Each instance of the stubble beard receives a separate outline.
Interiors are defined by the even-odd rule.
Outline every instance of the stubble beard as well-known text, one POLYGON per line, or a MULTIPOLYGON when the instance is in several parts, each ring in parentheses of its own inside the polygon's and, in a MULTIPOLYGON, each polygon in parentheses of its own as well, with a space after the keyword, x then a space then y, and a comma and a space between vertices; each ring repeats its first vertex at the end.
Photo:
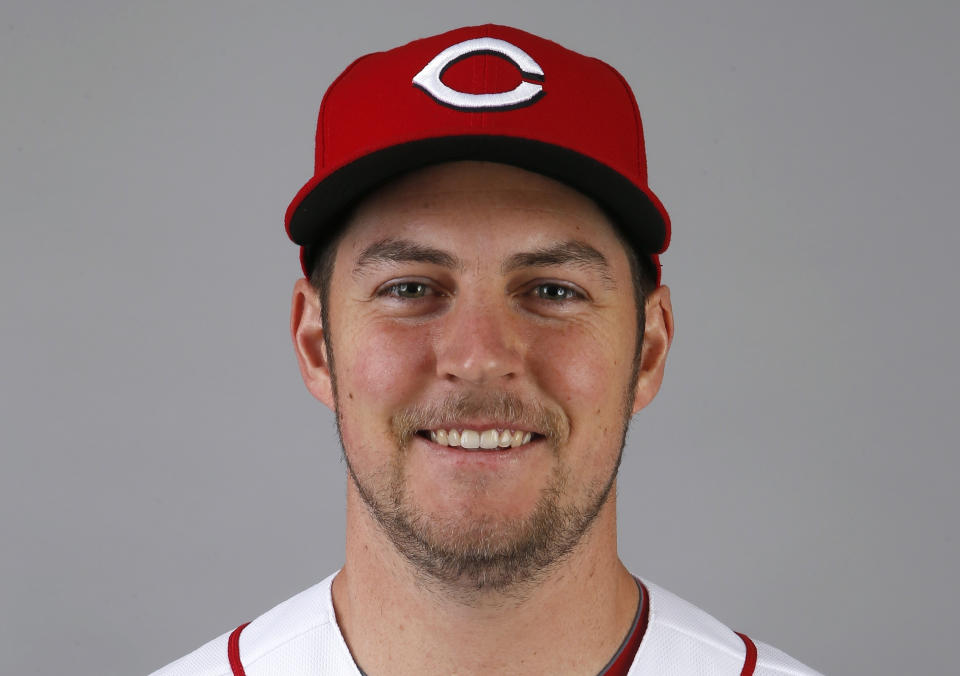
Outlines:
POLYGON ((564 503, 572 478, 560 452, 569 435, 569 425, 564 415, 536 404, 527 404, 513 394, 500 392, 452 396, 431 407, 412 407, 398 412, 392 419, 393 459, 385 476, 373 479, 359 476, 350 463, 350 457, 343 443, 339 398, 334 384, 338 431, 350 478, 377 525, 425 585, 441 587, 443 591, 469 604, 493 591, 505 597, 520 598, 575 551, 610 498, 622 456, 629 414, 625 416, 618 457, 606 479, 588 485, 578 503, 564 503), (462 515, 440 518, 419 508, 408 484, 405 469, 409 446, 417 430, 437 428, 433 421, 447 421, 470 415, 514 422, 520 427, 527 424, 544 431, 545 441, 551 446, 557 462, 531 513, 524 519, 484 517, 468 519, 462 515))

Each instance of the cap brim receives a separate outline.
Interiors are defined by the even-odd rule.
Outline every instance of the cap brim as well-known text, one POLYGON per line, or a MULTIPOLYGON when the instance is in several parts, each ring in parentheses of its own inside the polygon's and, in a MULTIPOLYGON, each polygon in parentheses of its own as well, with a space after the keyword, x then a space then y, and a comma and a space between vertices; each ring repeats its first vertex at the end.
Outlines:
POLYGON ((286 220, 288 234, 295 243, 315 251, 333 238, 345 213, 358 200, 387 181, 412 170, 448 161, 475 160, 504 163, 546 175, 569 185, 594 199, 609 213, 627 240, 637 251, 651 255, 664 251, 669 243, 669 218, 663 206, 653 193, 635 184, 617 171, 589 157, 566 148, 534 140, 506 136, 464 135, 417 140, 374 151, 324 176, 315 177, 300 190, 288 208, 286 220))

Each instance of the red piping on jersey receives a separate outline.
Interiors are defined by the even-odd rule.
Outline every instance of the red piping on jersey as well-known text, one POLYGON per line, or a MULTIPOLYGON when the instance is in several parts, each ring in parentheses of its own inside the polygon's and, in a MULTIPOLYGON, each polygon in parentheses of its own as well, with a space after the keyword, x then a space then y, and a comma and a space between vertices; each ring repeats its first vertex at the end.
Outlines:
POLYGON ((649 613, 649 593, 641 581, 637 579, 638 586, 640 590, 641 602, 638 608, 636 621, 631 633, 625 640, 619 653, 604 670, 597 676, 625 676, 631 668, 647 628, 649 613))
POLYGON ((757 659, 757 649, 755 644, 747 635, 737 632, 735 632, 744 642, 746 649, 746 653, 744 665, 741 672, 741 676, 752 676, 756 667, 757 659))
POLYGON ((232 633, 228 640, 228 658, 231 669, 234 676, 246 676, 240 659, 239 646, 239 639, 242 631, 250 622, 239 625, 232 633))

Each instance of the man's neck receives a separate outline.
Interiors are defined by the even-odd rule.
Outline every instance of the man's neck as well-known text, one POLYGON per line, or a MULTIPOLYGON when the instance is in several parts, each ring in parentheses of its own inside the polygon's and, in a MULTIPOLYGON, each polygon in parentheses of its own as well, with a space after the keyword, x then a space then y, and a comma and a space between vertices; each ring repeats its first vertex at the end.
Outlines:
POLYGON ((594 676, 616 652, 633 622, 639 598, 636 582, 616 556, 615 506, 612 499, 603 509, 577 548, 555 569, 518 595, 489 593, 466 600, 418 577, 406 560, 393 547, 360 505, 349 505, 346 566, 333 582, 333 599, 339 625, 356 662, 368 676, 452 674, 579 674, 594 676))

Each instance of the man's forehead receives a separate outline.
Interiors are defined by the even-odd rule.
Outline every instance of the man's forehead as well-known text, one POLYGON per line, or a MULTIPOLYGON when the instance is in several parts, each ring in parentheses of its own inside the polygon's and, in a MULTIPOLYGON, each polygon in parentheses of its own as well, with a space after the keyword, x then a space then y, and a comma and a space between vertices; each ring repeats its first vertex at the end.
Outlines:
MULTIPOLYGON (((526 268, 561 266, 576 268, 593 272, 601 278, 608 287, 616 287, 608 257, 587 242, 576 240, 558 240, 543 245, 509 253, 500 261, 499 272, 504 275, 526 268)), ((384 265, 394 265, 406 263, 423 263, 463 272, 466 267, 465 261, 455 253, 415 240, 391 238, 385 238, 370 244, 362 249, 353 267, 352 274, 356 277, 361 277, 369 271, 384 265)))
POLYGON ((548 177, 508 165, 487 162, 462 161, 435 165, 407 174, 383 186, 359 202, 345 225, 353 236, 355 254, 370 243, 385 238, 430 239, 464 224, 480 237, 497 236, 497 241, 515 247, 542 246, 553 241, 571 239, 571 232, 580 233, 574 238, 583 240, 619 238, 611 221, 595 201, 571 187, 548 177))

